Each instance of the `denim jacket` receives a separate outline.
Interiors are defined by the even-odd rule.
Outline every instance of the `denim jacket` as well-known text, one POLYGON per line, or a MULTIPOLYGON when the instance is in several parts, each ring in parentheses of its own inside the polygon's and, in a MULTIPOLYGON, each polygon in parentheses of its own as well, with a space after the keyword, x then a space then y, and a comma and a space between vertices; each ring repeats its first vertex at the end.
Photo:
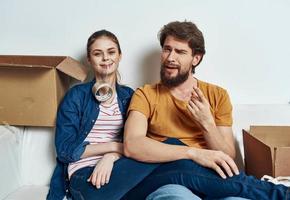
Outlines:
MULTIPOLYGON (((99 113, 99 103, 95 98, 92 92, 92 88, 95 82, 95 79, 90 82, 74 86, 67 92, 58 109, 57 116, 55 138, 55 144, 57 156, 56 160, 57 164, 51 179, 50 188, 49 192, 47 196, 47 200, 62 200, 65 195, 69 198, 68 184, 69 184, 67 171, 67 167, 69 163, 79 160, 85 149, 88 142, 84 142, 85 138, 92 128, 99 113)), ((133 90, 129 87, 116 84, 116 89, 118 97, 118 102, 120 110, 124 119, 126 119, 126 112, 133 94, 133 90)))

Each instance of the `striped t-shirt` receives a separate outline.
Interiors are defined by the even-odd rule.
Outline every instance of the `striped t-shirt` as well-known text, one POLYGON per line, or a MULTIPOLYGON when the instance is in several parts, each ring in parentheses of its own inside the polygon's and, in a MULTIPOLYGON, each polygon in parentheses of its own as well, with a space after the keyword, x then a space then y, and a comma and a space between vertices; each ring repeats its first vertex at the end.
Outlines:
MULTIPOLYGON (((90 132, 87 136, 85 140, 92 144, 104 143, 116 141, 119 142, 121 141, 121 137, 120 132, 123 127, 123 119, 118 104, 117 97, 115 97, 112 103, 104 105, 100 104, 100 111, 97 119, 93 127, 90 132)), ((97 163, 102 157, 104 155, 98 155, 90 157, 84 158, 77 161, 69 164, 68 170, 69 178, 76 170, 89 166, 94 167, 97 163)))

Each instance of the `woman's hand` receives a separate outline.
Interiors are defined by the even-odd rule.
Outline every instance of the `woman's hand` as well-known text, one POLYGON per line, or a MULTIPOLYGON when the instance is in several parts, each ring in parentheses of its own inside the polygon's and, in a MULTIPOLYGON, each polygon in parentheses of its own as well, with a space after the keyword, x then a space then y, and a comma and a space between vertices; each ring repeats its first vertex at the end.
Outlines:
POLYGON ((108 183, 109 183, 110 178, 113 167, 114 162, 120 158, 121 156, 121 154, 113 152, 114 153, 109 153, 105 154, 95 167, 93 172, 87 181, 90 182, 98 189, 108 183))

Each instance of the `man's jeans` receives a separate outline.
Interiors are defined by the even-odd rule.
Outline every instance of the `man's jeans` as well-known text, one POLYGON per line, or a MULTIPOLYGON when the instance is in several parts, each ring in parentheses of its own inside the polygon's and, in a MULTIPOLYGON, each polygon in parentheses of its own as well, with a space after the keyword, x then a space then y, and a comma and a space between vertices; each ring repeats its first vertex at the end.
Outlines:
MULTIPOLYGON (((167 184, 169 185, 165 185, 159 188, 148 196, 147 196, 146 200, 201 200, 201 198, 196 195, 192 193, 192 191, 183 186, 175 184, 167 184)), ((215 200, 248 200, 240 197, 225 197, 227 198, 219 199, 215 199, 215 200)), ((214 200, 214 199, 211 199, 206 198, 206 200, 214 200)))
MULTIPOLYGON (((120 158, 114 165, 109 183, 97 190, 91 183, 87 182, 88 177, 92 174, 93 168, 89 167, 84 168, 77 171, 72 175, 70 183, 70 190, 75 200, 82 199, 105 199, 116 200, 120 199, 126 194, 123 199, 144 199, 150 194, 162 186, 168 184, 176 184, 183 185, 191 190, 195 194, 203 198, 222 198, 232 196, 237 196, 252 199, 257 199, 261 200, 266 199, 279 200, 285 199, 290 200, 289 192, 286 186, 276 185, 256 179, 253 177, 247 176, 243 173, 223 180, 216 172, 208 168, 203 167, 190 160, 181 160, 160 164, 154 164, 138 162, 128 158, 120 158), (131 191, 127 193, 130 189, 131 191)), ((180 142, 175 139, 166 141, 170 144, 177 144, 180 142)))
POLYGON ((194 195, 190 190, 183 186, 175 184, 169 184, 159 188, 148 196, 146 199, 147 200, 201 200, 198 196, 194 195))

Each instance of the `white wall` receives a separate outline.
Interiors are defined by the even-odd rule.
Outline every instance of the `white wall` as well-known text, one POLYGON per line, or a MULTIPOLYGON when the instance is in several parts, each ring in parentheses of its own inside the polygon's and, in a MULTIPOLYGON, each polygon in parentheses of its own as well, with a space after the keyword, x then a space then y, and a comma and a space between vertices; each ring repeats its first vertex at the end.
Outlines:
POLYGON ((290 61, 289 57, 290 51, 290 27, 289 23, 290 15, 290 1, 284 0, 247 0, 239 1, 223 0, 215 1, 205 0, 201 1, 193 0, 148 0, 144 1, 128 0, 117 1, 109 0, 88 0, 84 1, 62 0, 28 0, 24 1, 18 0, 0 0, 0 54, 28 54, 51 55, 68 55, 80 60, 84 59, 86 41, 90 34, 96 30, 105 28, 113 32, 119 37, 123 53, 123 59, 120 66, 120 70, 123 82, 135 88, 147 82, 157 81, 159 74, 159 44, 157 38, 157 33, 162 26, 170 21, 187 19, 195 22, 204 33, 207 52, 202 63, 197 70, 197 77, 210 82, 218 84, 228 89, 234 104, 287 104, 290 100, 290 61))

